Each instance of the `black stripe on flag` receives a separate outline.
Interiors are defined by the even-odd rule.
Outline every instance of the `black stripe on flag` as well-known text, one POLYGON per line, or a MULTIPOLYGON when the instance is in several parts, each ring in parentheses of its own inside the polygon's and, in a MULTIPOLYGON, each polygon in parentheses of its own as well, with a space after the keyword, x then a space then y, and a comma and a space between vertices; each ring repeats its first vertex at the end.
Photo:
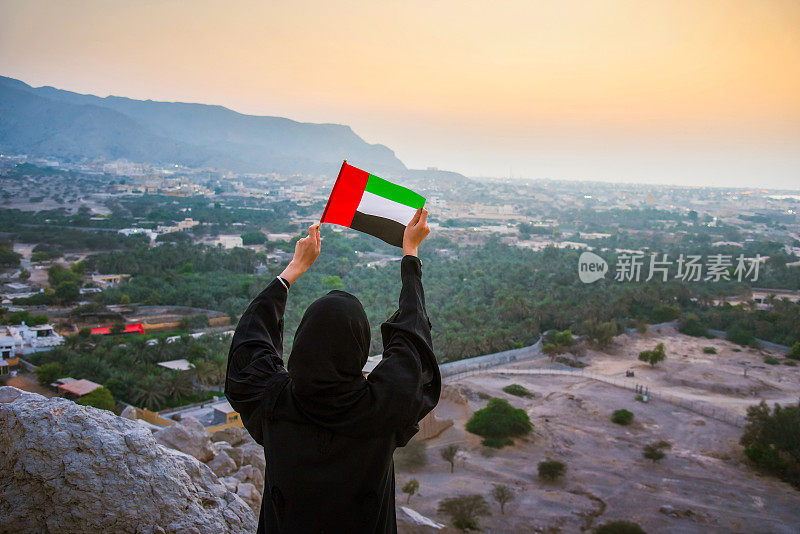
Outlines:
POLYGON ((350 226, 351 229, 366 233, 376 237, 391 245, 402 247, 405 226, 393 220, 356 211, 350 226))

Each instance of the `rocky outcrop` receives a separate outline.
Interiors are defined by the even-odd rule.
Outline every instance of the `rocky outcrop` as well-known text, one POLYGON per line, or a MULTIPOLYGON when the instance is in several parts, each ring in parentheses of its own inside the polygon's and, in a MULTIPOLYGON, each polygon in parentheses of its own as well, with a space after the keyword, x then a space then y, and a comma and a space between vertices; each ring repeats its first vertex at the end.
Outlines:
MULTIPOLYGON (((222 483, 209 468, 194 457, 162 446, 148 430, 131 420, 113 415, 109 412, 79 405, 64 399, 49 399, 10 387, 0 387, 0 528, 0 532, 41 532, 82 533, 87 532, 158 533, 253 532, 258 518, 253 512, 255 501, 260 501, 259 487, 231 476, 228 485, 222 483)), ((208 444, 209 460, 213 459, 214 451, 208 444)))
POLYGON ((165 427, 157 431, 153 435, 157 442, 163 445, 180 451, 190 455, 203 462, 208 462, 214 458, 214 452, 212 445, 211 438, 203 426, 196 418, 190 417, 184 417, 179 423, 165 427))

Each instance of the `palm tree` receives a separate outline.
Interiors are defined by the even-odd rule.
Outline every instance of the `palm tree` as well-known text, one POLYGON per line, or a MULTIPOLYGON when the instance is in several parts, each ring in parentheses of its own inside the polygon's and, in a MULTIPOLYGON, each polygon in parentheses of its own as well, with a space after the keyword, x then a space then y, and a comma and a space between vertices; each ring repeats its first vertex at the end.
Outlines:
POLYGON ((190 395, 194 392, 195 386, 194 386, 192 374, 184 371, 173 371, 169 370, 163 376, 162 383, 167 395, 174 400, 179 400, 181 397, 190 395))
POLYGON ((164 385, 160 377, 156 375, 147 375, 140 380, 137 387, 133 393, 133 401, 147 409, 154 410, 164 401, 165 397, 164 385))

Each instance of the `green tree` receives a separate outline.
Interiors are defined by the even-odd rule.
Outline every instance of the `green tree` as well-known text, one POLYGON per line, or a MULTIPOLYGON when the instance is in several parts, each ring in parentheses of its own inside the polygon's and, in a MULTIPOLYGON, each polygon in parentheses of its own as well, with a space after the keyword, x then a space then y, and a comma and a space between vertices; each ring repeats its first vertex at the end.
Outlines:
POLYGON ((407 503, 409 503, 412 496, 417 493, 420 485, 418 480, 412 477, 402 488, 402 492, 408 495, 407 499, 407 503))
POLYGON ((447 446, 440 450, 440 454, 442 458, 450 464, 450 472, 453 473, 455 460, 457 455, 460 450, 459 446, 455 444, 452 444, 447 446))
POLYGON ((521 436, 530 432, 534 428, 525 410, 514 408, 506 400, 497 398, 490 398, 486 407, 475 412, 466 425, 466 431, 482 436, 484 445, 496 448, 501 448, 514 442, 510 438, 521 436))
POLYGON ((692 313, 688 313, 679 320, 679 331, 684 334, 695 337, 703 337, 708 335, 708 328, 702 324, 698 315, 692 313))
POLYGON ((427 455, 427 446, 425 441, 421 439, 411 439, 405 446, 396 448, 394 454, 394 462, 395 468, 401 471, 413 470, 421 467, 427 464, 428 460, 427 455))
POLYGON ((266 235, 259 231, 253 231, 251 232, 246 232, 241 235, 243 245, 258 245, 266 243, 266 235))
POLYGON ((611 418, 611 421, 617 424, 624 426, 630 425, 634 418, 634 414, 626 409, 620 409, 614 411, 611 418))
POLYGON ((340 277, 335 275, 331 275, 326 277, 322 279, 322 283, 323 287, 333 290, 336 289, 342 289, 344 286, 344 284, 340 277))
POLYGON ((494 484, 491 493, 492 498, 500 505, 500 511, 504 516, 504 506, 508 503, 513 501, 516 497, 514 490, 508 486, 501 484, 494 484))
POLYGON ((646 362, 653 366, 662 361, 666 358, 665 351, 663 343, 659 343, 654 350, 648 350, 640 352, 638 358, 641 361, 646 362))
POLYGON ((800 341, 794 343, 789 353, 787 353, 786 357, 792 359, 796 360, 800 360, 800 341))
POLYGON ((671 448, 671 444, 666 441, 661 441, 653 443, 646 445, 643 449, 643 457, 652 460, 654 464, 657 461, 662 459, 666 456, 663 449, 667 449, 671 448))
POLYGON ((556 480, 565 474, 566 470, 566 466, 563 462, 552 460, 538 462, 537 469, 539 478, 551 482, 556 480))
POLYGON ((31 275, 30 271, 24 268, 20 268, 19 278, 21 282, 25 282, 30 279, 31 275))
POLYGON ((96 389, 80 398, 75 402, 80 405, 91 406, 100 409, 111 411, 113 412, 116 404, 111 391, 105 387, 101 387, 96 389))
POLYGON ((779 404, 775 404, 772 412, 763 400, 759 405, 749 407, 746 415, 747 423, 740 441, 744 448, 745 455, 759 467, 800 489, 800 405, 784 407, 779 404))
POLYGON ((492 514, 488 504, 483 496, 475 494, 448 498, 439 502, 437 512, 450 516, 452 525, 464 532, 471 530, 480 531, 480 517, 492 514))
POLYGON ((35 371, 39 384, 44 385, 48 385, 56 380, 65 376, 60 362, 52 362, 37 366, 35 371))
POLYGON ((165 392, 163 383, 159 376, 155 375, 148 375, 140 379, 137 387, 133 393, 133 400, 141 406, 151 410, 156 410, 163 402, 165 398, 165 392))
POLYGON ((80 289, 78 284, 73 281, 63 281, 56 286, 54 297, 63 304, 69 304, 74 302, 80 297, 80 289))

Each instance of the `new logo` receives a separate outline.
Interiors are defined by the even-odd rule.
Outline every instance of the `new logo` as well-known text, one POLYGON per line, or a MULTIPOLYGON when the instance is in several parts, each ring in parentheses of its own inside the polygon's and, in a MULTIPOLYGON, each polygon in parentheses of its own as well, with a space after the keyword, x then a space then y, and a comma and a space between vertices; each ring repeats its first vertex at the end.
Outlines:
POLYGON ((579 256, 578 272, 580 280, 584 283, 592 283, 604 277, 608 270, 608 264, 603 258, 591 252, 584 252, 579 256))

